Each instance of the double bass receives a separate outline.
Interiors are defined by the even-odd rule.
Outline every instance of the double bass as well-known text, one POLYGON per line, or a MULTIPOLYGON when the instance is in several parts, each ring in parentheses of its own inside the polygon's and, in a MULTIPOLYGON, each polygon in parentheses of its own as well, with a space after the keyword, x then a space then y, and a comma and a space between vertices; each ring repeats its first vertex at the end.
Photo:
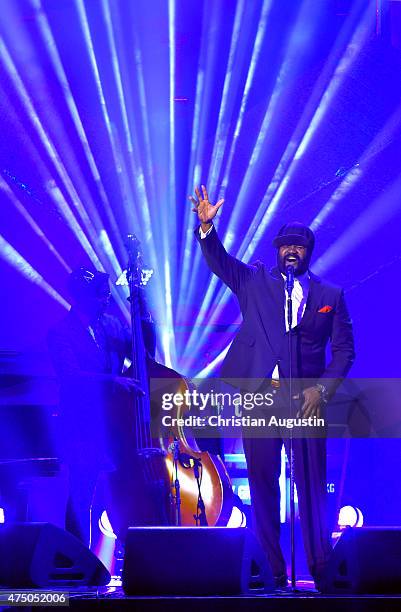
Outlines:
POLYGON ((221 457, 199 449, 196 441, 180 429, 173 429, 167 437, 161 434, 157 426, 161 418, 161 393, 150 396, 150 379, 163 380, 162 390, 182 394, 189 388, 186 380, 174 370, 157 362, 146 353, 143 330, 144 306, 142 279, 142 261, 140 243, 132 233, 128 238, 127 246, 129 258, 126 276, 129 288, 132 336, 132 363, 128 374, 138 382, 141 392, 132 393, 127 422, 130 430, 125 437, 124 449, 120 449, 122 458, 120 467, 111 477, 111 493, 119 509, 117 533, 125 533, 129 526, 147 526, 180 525, 187 526, 208 525, 226 525, 232 510, 232 489, 229 477, 221 457))

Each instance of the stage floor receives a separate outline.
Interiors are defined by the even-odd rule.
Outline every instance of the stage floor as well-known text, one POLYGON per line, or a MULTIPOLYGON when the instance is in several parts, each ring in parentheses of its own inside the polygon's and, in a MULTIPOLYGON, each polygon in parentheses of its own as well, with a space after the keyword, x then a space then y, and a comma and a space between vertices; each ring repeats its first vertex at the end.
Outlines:
POLYGON ((112 586, 90 589, 70 593, 69 608, 73 610, 126 610, 174 612, 182 611, 199 612, 205 612, 229 610, 245 612, 263 610, 282 612, 289 610, 304 612, 322 611, 327 612, 342 610, 341 612, 379 611, 384 612, 399 611, 401 607, 401 595, 323 595, 314 590, 312 582, 303 581, 298 583, 299 592, 295 593, 288 591, 276 592, 272 594, 245 596, 183 597, 127 597, 120 586, 112 586))

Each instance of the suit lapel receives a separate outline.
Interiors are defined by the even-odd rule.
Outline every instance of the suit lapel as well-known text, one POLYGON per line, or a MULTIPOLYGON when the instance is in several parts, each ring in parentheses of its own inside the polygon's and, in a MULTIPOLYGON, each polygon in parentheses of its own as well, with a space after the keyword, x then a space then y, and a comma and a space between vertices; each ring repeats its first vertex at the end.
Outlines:
MULTIPOLYGON (((285 333, 285 317, 284 302, 285 298, 284 285, 284 281, 277 267, 267 271, 267 293, 263 299, 261 304, 262 310, 265 314, 260 317, 260 322, 272 347, 280 347, 285 333)), ((308 296, 304 314, 298 327, 307 324, 309 319, 313 317, 319 303, 321 282, 319 278, 310 272, 310 282, 308 296)))
POLYGON ((284 282, 282 277, 277 268, 274 268, 269 271, 266 270, 266 289, 263 293, 261 308, 260 322, 264 328, 266 336, 274 352, 278 350, 281 345, 283 337, 285 334, 284 304, 284 282))
POLYGON ((321 284, 320 278, 310 272, 310 282, 308 296, 304 314, 299 325, 302 326, 308 323, 309 319, 314 317, 314 313, 316 312, 320 294, 321 284))
POLYGON ((284 281, 278 269, 279 268, 273 268, 270 272, 270 277, 271 281, 270 285, 271 289, 271 294, 274 308, 273 312, 277 312, 277 317, 276 324, 281 333, 285 333, 285 323, 284 302, 285 298, 284 285, 284 281))

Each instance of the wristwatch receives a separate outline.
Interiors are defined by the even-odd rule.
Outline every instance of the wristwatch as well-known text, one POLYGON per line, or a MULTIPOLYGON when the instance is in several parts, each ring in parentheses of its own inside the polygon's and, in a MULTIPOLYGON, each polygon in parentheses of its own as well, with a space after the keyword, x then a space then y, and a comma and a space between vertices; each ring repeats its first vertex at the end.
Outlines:
POLYGON ((326 386, 322 384, 319 383, 315 385, 318 390, 319 390, 323 404, 327 404, 329 400, 328 390, 326 386))

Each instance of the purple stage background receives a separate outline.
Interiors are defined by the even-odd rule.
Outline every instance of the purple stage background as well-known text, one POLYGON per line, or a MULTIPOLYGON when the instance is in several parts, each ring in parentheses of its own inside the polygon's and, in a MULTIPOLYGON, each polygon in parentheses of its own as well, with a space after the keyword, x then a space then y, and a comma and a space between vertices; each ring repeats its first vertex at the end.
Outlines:
MULTIPOLYGON (((312 271, 344 287, 355 330, 357 356, 352 377, 400 377, 399 274, 401 258, 401 51, 401 15, 396 2, 382 2, 382 13, 374 0, 232 0, 0 0, 0 350, 7 363, 15 357, 23 372, 50 373, 45 341, 47 331, 68 309, 66 278, 72 267, 90 263, 109 272, 114 283, 127 263, 123 239, 132 231, 142 240, 145 263, 155 271, 147 290, 158 333, 158 358, 187 376, 215 374, 240 320, 237 303, 207 269, 192 236, 195 221, 188 198, 195 184, 207 184, 211 200, 225 197, 217 227, 229 252, 246 261, 276 262, 271 240, 283 222, 298 220, 310 225, 317 235, 312 271)), ((367 525, 401 525, 400 440, 351 440, 346 450, 343 441, 330 441, 329 467, 339 503, 360 507, 367 525)), ((115 287, 113 310, 128 319, 125 289, 115 287)), ((54 387, 47 386, 37 403, 55 403, 54 387)))

